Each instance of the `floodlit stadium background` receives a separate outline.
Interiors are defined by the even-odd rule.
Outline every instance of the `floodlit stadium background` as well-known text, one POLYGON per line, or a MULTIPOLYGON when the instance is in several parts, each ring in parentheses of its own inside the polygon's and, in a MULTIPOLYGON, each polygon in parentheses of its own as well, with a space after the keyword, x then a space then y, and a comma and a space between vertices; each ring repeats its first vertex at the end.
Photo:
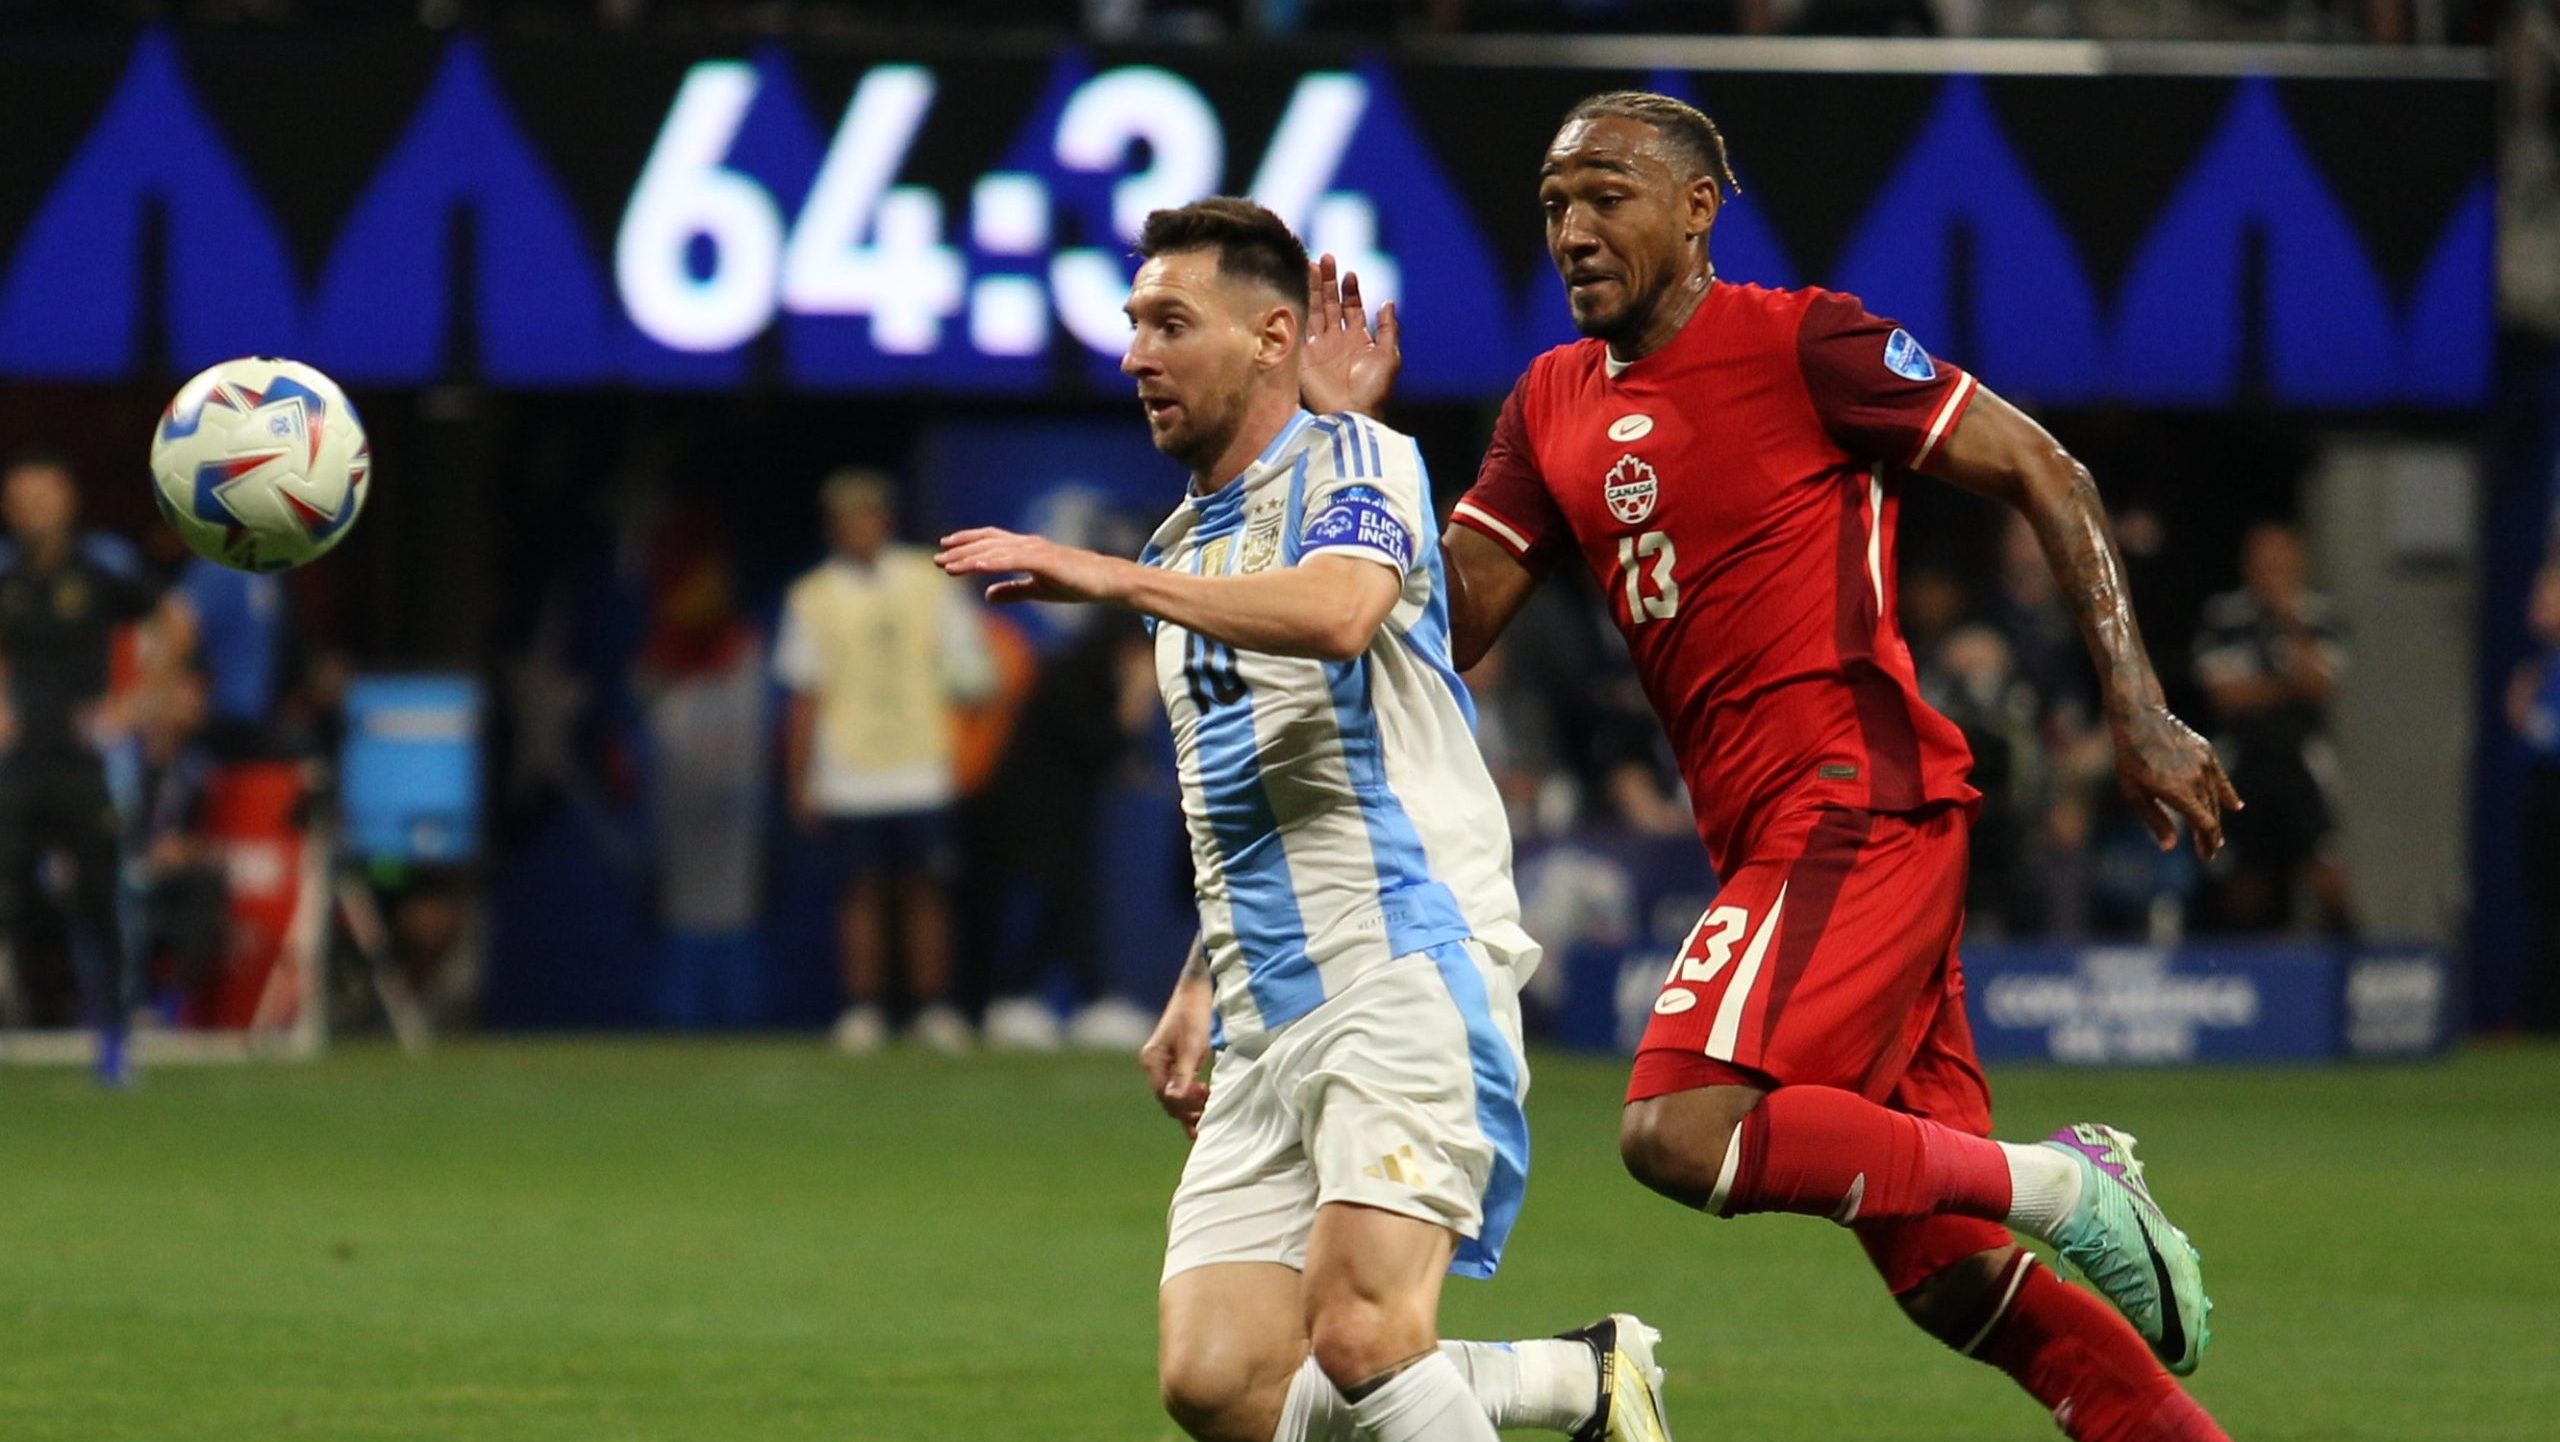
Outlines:
MULTIPOLYGON (((340 379, 372 432, 376 491, 354 536, 318 566, 236 594, 190 662, 223 716, 203 811, 178 828, 227 886, 209 961, 155 922, 154 820, 129 817, 127 889, 149 1008, 138 1097, 95 1097, 66 1067, 0 1068, 0 1153, 32 1160, 13 1247, 67 1240, 0 1297, 50 1344, 0 1365, 0 1430, 15 1435, 1162 1435, 1146 1377, 1152 1230, 1175 1155, 1122 1062, 1012 1054, 1038 1036, 984 1029, 967 1057, 841 1056, 831 872, 784 806, 774 643, 784 589, 824 554, 818 488, 845 466, 892 475, 907 539, 993 522, 1130 553, 1179 493, 1116 372, 1128 240, 1147 209, 1218 191, 1255 193, 1404 312, 1407 364, 1390 422, 1420 437, 1445 511, 1528 357, 1571 335, 1532 203, 1534 158, 1573 99, 1631 85, 1691 98, 1723 124, 1743 188, 1714 231, 1722 279, 1849 290, 2040 417, 2100 478, 2171 704, 2215 736, 2213 615, 2269 524, 2291 527, 2339 620, 2345 679, 2304 736, 2314 788, 2251 796, 2267 829, 2319 832, 2312 864, 2160 858, 2114 799, 2085 659, 2036 557, 1995 509, 1922 481, 1906 492, 1903 615, 1933 698, 1967 728, 1986 794, 1966 951, 1976 1029, 2018 1114, 2112 1109, 2188 1156, 2237 1247, 2286 1247, 2260 1129, 2285 1128, 2350 1267, 2234 1261, 2282 1332, 2235 1330, 2225 1402, 2261 1436, 2526 1436, 2560 1384, 2547 1337, 2496 1369, 2448 1353, 2418 1399, 2356 1391, 2414 1370, 2387 1315, 2319 1333, 2393 1284, 2389 1255, 2556 1179, 2448 1180, 2546 1127, 2560 1059, 2512 1034, 2560 1025, 2560 944, 2534 903, 2560 890, 2560 743, 2527 703, 2560 626, 2528 620, 2560 531, 2560 132, 2548 93, 2560 34, 2547 6, 1842 0, 1838 3, 1179 3, 0 3, 0 455, 45 446, 75 465, 85 523, 165 575, 185 559, 152 513, 141 459, 176 383, 226 355, 289 354, 340 379), (918 1292, 1008 1289, 966 1254, 992 1231, 1020 1282, 1025 1358, 971 1357, 972 1385, 918 1379, 980 1323, 957 1299, 902 1336, 873 1315, 918 1292), (526 1278, 601 1300, 498 1318, 474 1302, 526 1278), (171 1364, 165 1396, 99 1390, 107 1355, 171 1364), (687 1173, 752 1180, 651 1190, 658 1145, 687 1173), (601 1241, 545 1250, 546 1229, 615 1216, 601 1241), (256 1298, 244 1333, 204 1335, 231 1295, 256 1298), (157 1189, 209 1210, 195 1220, 121 1199, 157 1189), (327 1316, 367 1341, 339 1376, 327 1316), (86 1233, 94 1216, 131 1224, 139 1252, 86 1233)), ((1551 587, 1474 682, 1547 966, 1529 996, 1549 1082, 1520 1276, 1458 1307, 1507 1327, 1661 1282, 1644 1249, 1698 1230, 1618 1177, 1605 1144, 1615 1063, 1713 883, 1599 597, 1577 577, 1551 587)), ((1162 724, 1125 706, 1116 630, 1041 610, 983 616, 997 692, 961 707, 954 993, 971 1022, 1024 995, 1103 1052, 1158 1006, 1191 932, 1162 724)), ((1837 1365, 1938 1392, 1736 1400, 1757 1436, 1823 1435, 1912 1411, 1949 1436, 2036 1435, 2037 1422, 1852 1301, 1830 1239, 1716 1232, 1689 1268, 1743 1298, 1809 1295, 1804 1319, 1747 1341, 1701 1297, 1684 1382, 1704 1393, 1837 1365)), ((13 945, 0 1062, 77 1062, 76 931, 39 913, 13 945)), ((2447 1277, 2441 1306, 2491 1332, 2560 1299, 2488 1272, 2447 1277)), ((102 744, 135 755, 150 700, 127 688, 102 744)))

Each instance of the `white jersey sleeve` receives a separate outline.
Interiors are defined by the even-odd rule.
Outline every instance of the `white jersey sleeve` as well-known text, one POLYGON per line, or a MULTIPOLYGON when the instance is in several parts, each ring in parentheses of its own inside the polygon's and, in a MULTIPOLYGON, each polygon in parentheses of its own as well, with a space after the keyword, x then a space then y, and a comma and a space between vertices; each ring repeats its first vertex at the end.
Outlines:
POLYGON ((1415 442, 1364 417, 1343 412, 1314 421, 1303 507, 1304 520, 1294 541, 1298 560, 1317 554, 1347 555, 1373 560, 1405 575, 1422 558, 1431 515, 1425 470, 1415 442))

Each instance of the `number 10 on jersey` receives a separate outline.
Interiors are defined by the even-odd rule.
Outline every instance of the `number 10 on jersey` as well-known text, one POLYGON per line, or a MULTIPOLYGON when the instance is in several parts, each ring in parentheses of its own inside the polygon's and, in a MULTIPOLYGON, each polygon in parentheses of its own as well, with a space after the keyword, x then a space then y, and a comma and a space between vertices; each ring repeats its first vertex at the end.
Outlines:
POLYGON ((1641 625, 1649 620, 1668 619, 1676 614, 1679 601, 1679 589, 1675 574, 1676 550, 1668 534, 1657 530, 1634 536, 1622 536, 1618 542, 1618 562, 1630 625, 1641 625))
POLYGON ((1246 686, 1241 676, 1234 650, 1223 643, 1190 632, 1186 637, 1185 674, 1190 696, 1196 708, 1203 714, 1217 706, 1234 704, 1246 695, 1246 686))

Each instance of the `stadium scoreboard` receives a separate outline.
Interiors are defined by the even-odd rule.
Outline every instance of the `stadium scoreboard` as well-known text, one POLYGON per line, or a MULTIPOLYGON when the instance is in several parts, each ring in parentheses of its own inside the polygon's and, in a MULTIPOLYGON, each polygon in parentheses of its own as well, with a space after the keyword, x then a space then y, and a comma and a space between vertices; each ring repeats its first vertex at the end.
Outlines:
MULTIPOLYGON (((988 171, 969 183, 966 221, 947 216, 938 190, 897 180, 943 84, 931 66, 883 63, 861 75, 795 215, 787 218, 772 189, 726 161, 766 81, 751 62, 716 59, 688 70, 634 188, 615 241, 615 271, 620 300, 642 333, 675 350, 722 351, 750 342, 780 315, 867 317, 869 344, 883 356, 923 356, 954 345, 991 359, 1044 356, 1058 326, 1091 352, 1116 357, 1125 342, 1126 245, 1056 244, 1057 179, 1091 176, 1108 186, 1108 235, 1125 243, 1150 212, 1219 191, 1228 172, 1228 140, 1216 109, 1200 88, 1173 71, 1146 65, 1114 67, 1069 88, 1041 148, 1047 167, 988 171)), ((1245 187, 1320 251, 1332 251, 1358 271, 1375 303, 1394 299, 1400 290, 1396 261, 1378 248, 1377 204, 1366 193, 1332 188, 1370 98, 1368 81, 1353 72, 1303 74, 1245 187)))
POLYGON ((1629 71, 1477 66, 1366 54, 1320 63, 1277 53, 880 55, 809 46, 714 54, 659 42, 381 35, 332 67, 363 86, 287 84, 312 40, 149 31, 116 40, 0 41, 0 80, 42 109, 0 163, 0 377, 105 380, 179 374, 233 354, 294 353, 357 386, 438 384, 974 394, 1117 395, 1131 241, 1148 211, 1219 191, 1253 194, 1408 315, 1405 395, 1472 399, 1502 393, 1531 354, 1573 333, 1543 251, 1534 181, 1539 150, 1572 100, 1598 89, 1644 85, 1695 100, 1724 122, 1747 190, 1719 217, 1715 262, 1725 279, 1844 288, 2014 393, 2045 403, 2469 407, 2486 397, 2494 326, 2491 86, 2482 78, 1629 71), (2368 143, 2386 117, 2403 143, 2368 143))

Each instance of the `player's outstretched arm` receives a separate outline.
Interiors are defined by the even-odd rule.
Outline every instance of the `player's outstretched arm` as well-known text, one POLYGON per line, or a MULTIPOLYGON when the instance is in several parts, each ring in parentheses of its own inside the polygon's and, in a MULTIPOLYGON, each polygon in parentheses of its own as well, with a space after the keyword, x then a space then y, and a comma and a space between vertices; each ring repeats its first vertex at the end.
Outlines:
POLYGON ((1242 650, 1334 661, 1351 660, 1365 652, 1403 590, 1400 574, 1370 560, 1317 554, 1296 565, 1255 574, 1205 577, 1148 566, 994 528, 978 528, 944 537, 935 561, 949 574, 998 576, 986 593, 991 601, 1107 602, 1122 605, 1242 650))
POLYGON ((1301 396, 1308 409, 1322 415, 1349 410, 1380 419, 1401 365, 1400 322, 1394 303, 1384 306, 1372 331, 1354 272, 1338 271, 1335 258, 1329 253, 1310 263, 1308 328, 1301 361, 1301 396))
POLYGON ((1210 1048, 1212 995, 1203 939, 1197 936, 1159 1022, 1139 1053, 1151 1094, 1168 1115, 1183 1125, 1187 1135, 1196 1136, 1198 1121, 1208 1099, 1209 1089, 1200 1076, 1210 1048))
POLYGON ((1204 577, 1164 569, 1137 566, 1123 604, 1241 650, 1343 662, 1363 655, 1402 594, 1402 575, 1375 561, 1347 556, 1316 554, 1290 566, 1256 574, 1204 577))
POLYGON ((1453 522, 1443 530, 1442 542, 1450 609, 1452 658, 1455 668, 1462 672, 1473 669, 1537 588, 1539 578, 1499 545, 1471 527, 1453 522))
POLYGON ((2178 820, 2188 824, 2200 855, 2210 857, 2222 846, 2222 811, 2243 805, 2209 744, 2170 711, 2139 631, 2112 530, 2091 473, 2034 420, 1982 386, 1950 436, 1927 466, 1928 474, 2016 507, 2030 523, 2071 606, 2102 681, 2105 711, 2114 739, 2119 780, 2164 850, 2175 845, 2178 820))

